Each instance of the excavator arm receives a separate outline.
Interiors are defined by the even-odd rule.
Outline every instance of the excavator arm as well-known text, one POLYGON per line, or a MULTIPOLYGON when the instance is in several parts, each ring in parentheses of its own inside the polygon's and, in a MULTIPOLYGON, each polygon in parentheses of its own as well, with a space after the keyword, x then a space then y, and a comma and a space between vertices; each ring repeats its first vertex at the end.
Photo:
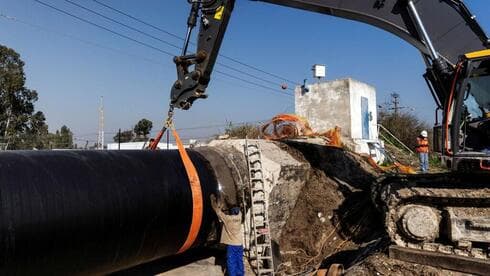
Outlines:
POLYGON ((201 98, 207 98, 205 92, 209 82, 219 51, 234 5, 235 0, 224 0, 208 1, 188 0, 192 5, 191 11, 187 23, 188 29, 182 55, 174 58, 177 69, 177 74, 178 80, 174 83, 171 93, 171 106, 184 109, 189 109, 195 100, 201 98), (196 53, 190 54, 186 54, 192 29, 196 26, 197 17, 201 20, 196 53), (201 14, 198 14, 199 10, 201 14))
POLYGON ((478 50, 488 46, 488 38, 474 17, 462 1, 448 0, 368 0, 364 1, 348 0, 259 0, 261 1, 330 15, 362 22, 372 25, 396 35, 411 44, 426 55, 432 55, 418 29, 417 23, 408 3, 412 2, 422 21, 435 49, 441 57, 454 65, 461 54, 478 50))
MULTIPOLYGON (((469 10, 462 1, 458 0, 309 0, 260 0, 273 4, 311 11, 362 22, 372 25, 389 32, 403 39, 418 49, 421 53, 427 65, 427 71, 424 76, 427 80, 437 104, 441 106, 447 99, 450 93, 449 81, 452 71, 460 56, 466 53, 488 48, 490 44, 490 40, 469 10)), ((171 105, 183 109, 188 109, 196 99, 206 97, 206 89, 209 83, 214 65, 233 10, 235 0, 187 0, 192 6, 190 18, 198 16, 196 10, 200 11, 200 28, 196 53, 188 55, 184 54, 174 59, 177 66, 178 80, 174 83, 171 94, 171 105)), ((188 26, 192 30, 192 20, 188 20, 188 26)), ((187 49, 187 40, 183 49, 187 49)))

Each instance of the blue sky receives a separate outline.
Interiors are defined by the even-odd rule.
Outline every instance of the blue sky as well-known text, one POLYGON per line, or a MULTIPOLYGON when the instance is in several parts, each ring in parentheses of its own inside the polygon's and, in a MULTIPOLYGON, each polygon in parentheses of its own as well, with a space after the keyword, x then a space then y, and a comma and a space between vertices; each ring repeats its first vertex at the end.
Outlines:
MULTIPOLYGON (((0 13, 16 18, 17 22, 0 18, 0 43, 18 51, 26 63, 27 87, 38 90, 40 99, 36 106, 45 113, 51 131, 65 124, 71 128, 77 139, 95 141, 98 125, 98 111, 99 97, 104 95, 106 140, 110 140, 118 128, 128 129, 143 117, 154 121, 154 130, 159 129, 167 108, 170 88, 175 79, 175 70, 171 57, 109 33, 47 8, 32 0, 1 0, 0 13)), ((387 101, 391 92, 398 92, 401 96, 402 105, 414 108, 415 113, 428 122, 433 123, 434 104, 422 77, 425 67, 416 49, 393 35, 364 24, 328 16, 251 1, 238 0, 222 49, 222 54, 298 82, 311 77, 311 66, 316 63, 326 64, 328 68, 327 79, 351 77, 375 86, 378 93, 378 104, 387 101)), ((240 122, 267 119, 278 113, 294 111, 294 98, 261 88, 216 74, 208 90, 210 98, 196 102, 191 110, 176 113, 176 126, 182 128, 223 124, 227 121, 240 122)), ((99 0, 180 36, 185 34, 188 6, 184 0, 149 0, 141 1, 119 0, 99 0)), ((177 54, 177 50, 159 42, 100 18, 62 0, 41 0, 52 5, 169 52, 177 54)), ((74 1, 174 44, 181 45, 181 41, 105 9, 90 0, 74 0, 74 1)), ((490 31, 490 3, 486 0, 472 0, 467 2, 485 30, 490 31)), ((220 131, 216 126, 205 129, 182 130, 183 138, 207 136, 220 131)), ((270 77, 232 63, 221 58, 221 62, 264 78, 270 77)), ((236 74, 218 65, 218 70, 236 74)))

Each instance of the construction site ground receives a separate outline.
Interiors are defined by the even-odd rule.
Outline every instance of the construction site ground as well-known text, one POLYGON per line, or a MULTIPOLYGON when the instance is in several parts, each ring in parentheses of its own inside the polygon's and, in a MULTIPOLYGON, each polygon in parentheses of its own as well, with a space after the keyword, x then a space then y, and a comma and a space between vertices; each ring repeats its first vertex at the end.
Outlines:
MULTIPOLYGON (((404 165, 411 166, 416 172, 419 168, 419 162, 418 157, 416 153, 410 153, 406 151, 387 143, 386 142, 384 146, 387 153, 391 155, 394 159, 404 165)), ((435 173, 448 172, 447 168, 440 163, 439 156, 437 153, 429 153, 430 157, 429 172, 431 173, 435 173)))

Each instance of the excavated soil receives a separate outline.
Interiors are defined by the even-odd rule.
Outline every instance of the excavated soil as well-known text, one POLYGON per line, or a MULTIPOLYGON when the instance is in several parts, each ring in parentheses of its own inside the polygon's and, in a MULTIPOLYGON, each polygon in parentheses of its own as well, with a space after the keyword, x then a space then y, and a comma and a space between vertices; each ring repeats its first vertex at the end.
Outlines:
POLYGON ((281 258, 278 268, 278 275, 297 275, 308 274, 322 268, 328 268, 331 264, 338 263, 343 264, 346 269, 347 275, 463 275, 457 273, 446 271, 431 267, 403 262, 391 259, 386 254, 390 241, 384 229, 383 215, 377 209, 372 202, 372 189, 381 175, 374 170, 363 158, 346 150, 288 140, 287 145, 300 153, 313 166, 308 175, 307 181, 290 216, 283 229, 281 237, 278 242, 281 258))
POLYGON ((345 275, 348 276, 380 275, 426 276, 455 276, 470 275, 468 274, 460 273, 423 265, 404 262, 391 259, 385 254, 376 253, 368 257, 360 263, 352 267, 346 271, 345 275))
POLYGON ((333 207, 340 205, 343 196, 336 188, 330 189, 338 185, 333 181, 329 180, 321 171, 312 171, 290 218, 283 229, 282 235, 280 241, 282 261, 279 271, 289 274, 305 271, 311 268, 315 268, 322 261, 324 256, 331 254, 334 249, 342 242, 334 226, 331 222, 334 216, 333 207))
POLYGON ((291 274, 312 271, 331 264, 341 262, 347 264, 365 254, 365 246, 371 242, 370 249, 374 240, 378 247, 385 234, 381 217, 372 203, 371 198, 371 188, 378 176, 368 163, 358 156, 341 149, 327 147, 319 145, 297 142, 287 142, 288 145, 302 153, 312 167, 305 185, 295 207, 284 228, 279 242, 281 257, 281 263, 279 267, 279 274, 291 274))

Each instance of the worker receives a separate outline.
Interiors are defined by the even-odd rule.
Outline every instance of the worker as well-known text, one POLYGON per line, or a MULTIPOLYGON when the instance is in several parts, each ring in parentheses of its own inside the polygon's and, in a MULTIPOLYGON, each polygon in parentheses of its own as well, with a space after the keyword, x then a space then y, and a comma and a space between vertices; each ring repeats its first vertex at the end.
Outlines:
POLYGON ((153 144, 155 139, 154 138, 150 138, 150 140, 149 140, 147 145, 146 145, 145 149, 151 149, 152 144, 153 144))
POLYGON ((220 242, 226 245, 226 256, 227 272, 229 276, 237 276, 244 275, 243 252, 243 248, 242 244, 243 238, 243 234, 241 224, 242 222, 240 208, 235 206, 230 209, 228 215, 222 211, 223 204, 221 200, 217 200, 216 196, 212 195, 210 197, 212 207, 216 213, 220 221, 223 225, 222 229, 220 242))
POLYGON ((416 149, 419 154, 420 166, 420 170, 423 174, 424 173, 428 172, 429 166, 428 161, 429 147, 428 134, 426 130, 423 130, 417 138, 417 145, 416 149))

